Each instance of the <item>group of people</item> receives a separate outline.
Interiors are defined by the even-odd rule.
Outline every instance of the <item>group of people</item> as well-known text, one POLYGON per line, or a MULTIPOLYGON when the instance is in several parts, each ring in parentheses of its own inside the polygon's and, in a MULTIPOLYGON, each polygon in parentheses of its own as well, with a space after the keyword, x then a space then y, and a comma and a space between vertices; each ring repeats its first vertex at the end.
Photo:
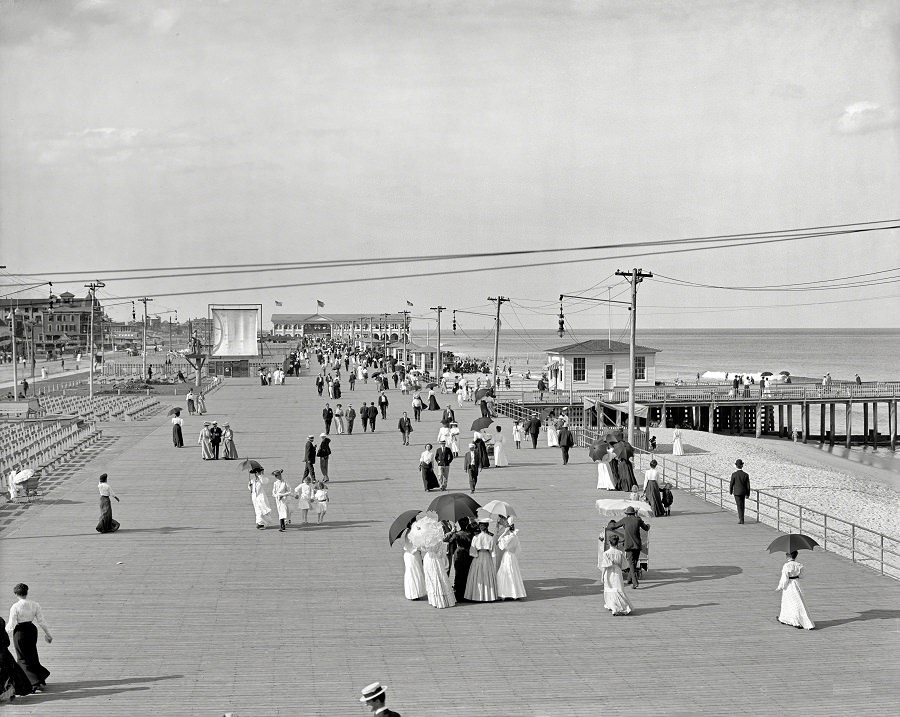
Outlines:
MULTIPOLYGON (((447 491, 452 462, 460 455, 458 438, 459 434, 458 424, 443 421, 439 432, 437 449, 432 443, 427 443, 419 459, 419 469, 425 492, 437 489, 441 491, 447 491)), ((488 445, 492 445, 495 468, 503 468, 510 465, 506 449, 506 440, 501 426, 497 425, 482 430, 473 432, 473 438, 463 456, 464 467, 471 493, 475 493, 479 475, 481 471, 492 467, 488 445)))
MULTIPOLYGON (((239 458, 234 441, 234 433, 229 423, 225 423, 219 428, 218 421, 204 421, 197 443, 201 446, 201 454, 202 460, 218 460, 221 453, 224 460, 233 460, 239 458)), ((181 418, 176 415, 173 419, 173 427, 176 420, 181 418)))
POLYGON ((299 501, 300 525, 308 524, 310 513, 315 516, 315 524, 323 524, 330 498, 326 484, 327 480, 316 481, 313 476, 305 475, 297 487, 293 490, 284 475, 283 469, 278 469, 272 472, 274 479, 270 491, 268 479, 263 475, 264 471, 261 467, 253 467, 250 471, 248 486, 255 515, 255 528, 263 530, 272 523, 276 514, 279 524, 279 532, 285 532, 288 525, 292 525, 292 515, 293 511, 291 500, 295 499, 299 501), (276 504, 274 512, 269 500, 270 495, 276 504))
MULTIPOLYGON (((448 521, 439 522, 434 528, 443 531, 442 540, 424 545, 417 543, 415 523, 407 530, 403 540, 404 572, 404 594, 408 600, 417 600, 426 596, 429 604, 437 608, 451 607, 460 601, 489 602, 508 599, 517 600, 527 597, 518 559, 521 545, 514 516, 480 517, 475 524, 468 517, 462 517, 454 524, 448 521)), ((419 516, 416 521, 436 522, 436 517, 426 514, 419 516)))

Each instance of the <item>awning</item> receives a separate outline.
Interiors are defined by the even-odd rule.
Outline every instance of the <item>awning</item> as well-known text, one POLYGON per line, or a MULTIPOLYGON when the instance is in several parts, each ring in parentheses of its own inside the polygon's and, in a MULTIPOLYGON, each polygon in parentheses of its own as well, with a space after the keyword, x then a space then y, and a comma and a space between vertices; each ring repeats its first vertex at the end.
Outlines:
MULTIPOLYGON (((586 408, 593 408, 600 407, 618 411, 627 415, 629 411, 628 403, 613 403, 604 401, 596 397, 583 397, 583 406, 586 408)), ((648 419, 648 406, 636 402, 635 407, 635 414, 637 418, 648 419)))

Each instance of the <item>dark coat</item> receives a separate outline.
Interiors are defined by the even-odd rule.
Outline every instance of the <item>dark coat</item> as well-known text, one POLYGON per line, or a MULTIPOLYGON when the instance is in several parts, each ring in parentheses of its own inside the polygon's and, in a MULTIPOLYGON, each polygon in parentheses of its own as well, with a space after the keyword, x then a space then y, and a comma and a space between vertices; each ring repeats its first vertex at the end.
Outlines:
POLYGON ((444 448, 438 447, 436 450, 434 459, 437 465, 444 466, 449 466, 452 462, 454 458, 451 448, 445 446, 444 448))
POLYGON ((357 415, 356 411, 352 407, 347 411, 346 415, 349 421, 354 421, 357 415))
POLYGON ((223 432, 221 428, 217 426, 210 426, 210 441, 212 445, 219 445, 221 442, 222 434, 223 432))
POLYGON ((330 439, 327 437, 322 437, 316 455, 320 457, 327 457, 331 455, 330 443, 330 439))
POLYGON ((738 469, 731 475, 729 494, 740 496, 746 496, 750 495, 750 479, 748 474, 741 469, 738 469))
POLYGON ((409 417, 400 417, 398 424, 398 428, 401 432, 405 433, 409 433, 413 432, 412 422, 409 417))
POLYGON ((316 456, 316 447, 312 440, 308 440, 305 446, 304 451, 304 462, 314 463, 316 456))
POLYGON ((477 449, 471 449, 464 455, 464 467, 466 471, 472 473, 476 476, 478 475, 481 465, 481 459, 478 453, 477 449))
POLYGON ((373 422, 378 416, 378 410, 375 405, 370 405, 368 408, 368 416, 369 420, 373 422))
POLYGON ((442 415, 442 421, 447 421, 448 423, 455 422, 455 412, 451 409, 445 409, 442 415))
POLYGON ((378 399, 378 405, 381 406, 387 406, 390 404, 386 395, 380 395, 378 399))
POLYGON ((575 443, 574 438, 571 432, 567 427, 564 427, 559 430, 558 435, 558 440, 560 447, 565 447, 569 448, 573 447, 575 443))
POLYGON ((612 528, 623 528, 624 536, 624 550, 637 550, 642 548, 641 530, 648 531, 650 526, 645 523, 638 515, 625 515, 623 519, 607 527, 612 528))
POLYGON ((322 414, 324 421, 329 422, 333 420, 334 415, 333 410, 329 408, 324 408, 322 414))
POLYGON ((540 418, 532 418, 525 424, 524 428, 524 432, 530 435, 534 436, 539 435, 542 424, 540 418))

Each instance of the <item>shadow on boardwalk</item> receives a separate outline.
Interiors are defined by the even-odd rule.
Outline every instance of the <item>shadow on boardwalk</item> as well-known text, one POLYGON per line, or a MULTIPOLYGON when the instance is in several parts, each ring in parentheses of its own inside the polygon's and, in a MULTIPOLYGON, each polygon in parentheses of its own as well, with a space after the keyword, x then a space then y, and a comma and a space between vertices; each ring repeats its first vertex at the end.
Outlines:
POLYGON ((29 696, 26 704, 37 704, 55 701, 70 700, 129 692, 143 691, 151 689, 145 686, 128 687, 132 685, 174 679, 181 679, 185 675, 179 674, 155 677, 139 677, 119 679, 95 680, 90 680, 56 683, 51 683, 49 691, 29 696))
POLYGON ((874 609, 876 610, 869 610, 859 613, 855 616, 842 619, 816 622, 816 630, 821 630, 853 623, 874 620, 895 620, 900 618, 900 610, 894 609, 895 610, 874 609))
POLYGON ((657 587, 728 578, 742 573, 743 569, 737 566, 729 565, 720 565, 718 566, 695 566, 674 570, 649 570, 644 580, 649 584, 644 584, 641 589, 649 589, 657 587))

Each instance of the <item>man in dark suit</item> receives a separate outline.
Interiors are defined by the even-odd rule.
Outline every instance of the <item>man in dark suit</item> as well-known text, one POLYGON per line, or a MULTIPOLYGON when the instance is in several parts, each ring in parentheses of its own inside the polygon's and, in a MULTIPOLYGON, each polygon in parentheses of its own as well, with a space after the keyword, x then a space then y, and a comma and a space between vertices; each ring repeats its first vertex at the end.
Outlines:
POLYGON ((374 402, 370 402, 368 413, 369 421, 371 430, 374 434, 376 422, 378 415, 378 410, 376 407, 374 402))
POLYGON ((383 390, 378 399, 378 404, 381 414, 382 419, 386 420, 387 416, 387 409, 389 404, 389 400, 383 390))
POLYGON ((452 408, 448 405, 442 414, 442 422, 446 421, 448 425, 456 421, 455 414, 452 408))
POLYGON ((381 717, 401 717, 399 713, 393 711, 386 707, 386 691, 380 682, 375 682, 363 688, 360 702, 366 705, 370 712, 381 717))
POLYGON ((309 435, 304 450, 304 468, 303 479, 310 475, 314 481, 316 478, 315 468, 316 456, 316 448, 313 435, 309 435))
POLYGON ((363 428, 363 432, 367 431, 369 416, 368 407, 365 402, 363 402, 359 413, 362 423, 363 428))
POLYGON ((329 404, 326 404, 326 406, 323 410, 322 414, 325 427, 325 433, 330 435, 330 428, 334 417, 334 413, 329 404))
POLYGON ((569 458, 569 449, 574 446, 574 438, 567 426, 563 426, 558 433, 558 440, 562 455, 563 465, 567 465, 569 458))
POLYGON ((630 568, 630 575, 633 590, 638 588, 637 572, 642 546, 641 530, 648 531, 650 527, 637 515, 634 507, 630 506, 625 509, 625 515, 623 519, 607 527, 611 529, 623 527, 624 537, 624 551, 628 557, 630 568))
POLYGON ((402 416, 399 420, 398 424, 398 428, 402 435, 403 441, 403 445, 409 445, 409 434, 413 431, 412 422, 408 416, 407 412, 403 412, 402 416))
POLYGON ((216 421, 213 421, 210 430, 210 441, 213 453, 213 459, 218 461, 219 457, 220 447, 222 436, 222 430, 218 425, 216 421))
POLYGON ((537 413, 532 413, 531 417, 524 427, 525 433, 531 436, 533 446, 536 450, 538 438, 542 424, 540 419, 537 413))
POLYGON ((323 482, 329 482, 328 471, 328 466, 331 453, 330 444, 330 440, 324 432, 320 436, 320 444, 316 453, 319 458, 321 472, 323 476, 323 482))
POLYGON ((735 463, 737 470, 731 475, 730 487, 729 491, 734 497, 738 515, 738 524, 744 524, 744 519, 745 503, 746 497, 750 495, 750 482, 749 475, 743 469, 743 463, 741 459, 737 459, 735 463))
POLYGON ((480 466, 479 456, 474 443, 470 443, 464 458, 464 468, 469 478, 469 482, 471 493, 475 492, 480 466))
POLYGON ((348 435, 352 433, 354 422, 356 418, 357 414, 354 408, 353 410, 352 404, 348 404, 348 409, 346 415, 348 423, 347 427, 347 431, 348 435))
POLYGON ((315 383, 317 390, 319 396, 321 397, 323 393, 324 383, 324 378, 321 374, 316 377, 315 383))
POLYGON ((438 467, 438 477, 441 491, 446 491, 450 470, 450 465, 454 459, 452 451, 447 445, 446 440, 442 440, 435 453, 434 461, 438 467))

